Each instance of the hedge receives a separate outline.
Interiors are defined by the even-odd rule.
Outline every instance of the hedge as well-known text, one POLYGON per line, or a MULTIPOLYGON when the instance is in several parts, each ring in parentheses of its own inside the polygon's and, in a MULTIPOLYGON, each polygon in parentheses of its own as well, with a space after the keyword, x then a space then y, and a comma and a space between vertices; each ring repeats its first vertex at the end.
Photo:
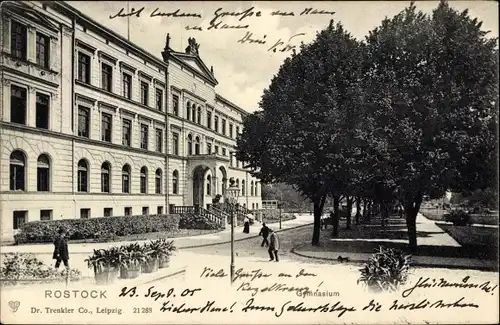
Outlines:
POLYGON ((16 244, 33 243, 52 242, 57 234, 60 228, 65 228, 69 240, 94 239, 103 239, 111 237, 131 235, 155 232, 162 232, 166 231, 173 232, 177 232, 180 218, 178 215, 155 215, 143 216, 138 216, 105 217, 84 219, 71 219, 28 222, 21 227, 20 233, 14 236, 16 244))
POLYGON ((223 227, 205 217, 197 215, 191 214, 185 214, 180 217, 179 224, 179 229, 190 229, 213 230, 217 230, 223 227))

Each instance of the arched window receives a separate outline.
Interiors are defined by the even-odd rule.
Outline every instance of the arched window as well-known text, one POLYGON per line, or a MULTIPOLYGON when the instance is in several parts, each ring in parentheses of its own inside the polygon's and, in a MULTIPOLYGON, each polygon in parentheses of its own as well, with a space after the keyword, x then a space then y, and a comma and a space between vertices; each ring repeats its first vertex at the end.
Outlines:
POLYGON ((157 194, 161 194, 162 175, 162 171, 161 169, 157 169, 155 175, 155 193, 157 194))
POLYGON ((242 196, 245 196, 245 182, 246 181, 242 180, 242 196))
POLYGON ((194 104, 192 106, 192 121, 195 122, 196 122, 196 108, 194 104))
POLYGON ((110 191, 110 169, 111 171, 110 163, 108 162, 104 162, 101 167, 101 192, 105 193, 109 193, 110 191))
POLYGON ((179 175, 177 170, 174 170, 173 174, 172 183, 172 193, 174 194, 178 194, 178 181, 179 175))
POLYGON ((50 191, 50 160, 48 156, 44 154, 43 154, 38 157, 37 164, 37 191, 50 191))
POLYGON ((189 102, 187 102, 186 113, 186 119, 189 120, 190 120, 191 110, 191 103, 189 102))
POLYGON ((11 152, 10 159, 10 191, 26 191, 25 185, 26 181, 26 159, 24 153, 18 150, 11 152))
POLYGON ((188 155, 192 155, 193 153, 192 140, 192 136, 190 133, 188 136, 188 155))
POLYGON ((197 112, 197 123, 200 124, 201 124, 201 107, 198 107, 197 112))
POLYGON ((88 192, 89 190, 88 182, 89 178, 89 170, 87 161, 85 159, 81 159, 78 163, 78 192, 88 192))
POLYGON ((147 172, 148 174, 147 168, 144 166, 143 166, 140 171, 140 193, 145 194, 147 193, 148 183, 148 177, 147 172))
POLYGON ((255 182, 251 181, 251 196, 254 196, 254 183, 255 182))
POLYGON ((207 195, 211 195, 211 177, 209 174, 207 177, 207 184, 206 182, 207 186, 206 184, 207 190, 207 195))
POLYGON ((197 136, 195 139, 195 154, 198 155, 200 154, 200 138, 197 136))
POLYGON ((236 187, 238 187, 238 189, 240 185, 239 180, 240 179, 236 179, 236 187))
POLYGON ((252 204, 252 210, 256 209, 255 208, 255 204, 253 202, 252 204))
POLYGON ((127 164, 123 166, 122 171, 122 192, 125 193, 130 193, 130 177, 131 169, 129 165, 127 164))
POLYGON ((259 195, 258 192, 259 194, 258 189, 259 182, 256 182, 255 185, 255 196, 257 196, 259 195))

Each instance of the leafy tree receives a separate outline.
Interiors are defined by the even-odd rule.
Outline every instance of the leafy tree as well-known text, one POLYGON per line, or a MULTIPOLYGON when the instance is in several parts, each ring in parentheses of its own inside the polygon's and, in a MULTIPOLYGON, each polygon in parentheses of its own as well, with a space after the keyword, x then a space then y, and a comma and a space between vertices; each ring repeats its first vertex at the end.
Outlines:
POLYGON ((341 106, 351 101, 350 97, 360 92, 355 86, 359 75, 351 75, 359 72, 359 43, 346 32, 340 24, 334 26, 332 21, 328 28, 318 33, 316 40, 310 44, 302 46, 299 54, 295 54, 285 60, 278 73, 273 79, 269 88, 265 90, 260 105, 263 111, 254 114, 244 121, 244 131, 238 142, 237 158, 248 162, 248 166, 255 169, 254 174, 266 181, 282 182, 292 185, 314 204, 314 228, 312 242, 313 246, 319 244, 320 220, 327 195, 332 191, 332 173, 341 172, 344 161, 341 152, 346 140, 342 138, 342 126, 343 116, 349 116, 348 109, 353 106, 345 107, 341 106))
POLYGON ((405 10, 391 19, 387 19, 367 37, 367 60, 365 68, 365 75, 370 113, 374 120, 373 135, 381 144, 375 148, 376 155, 383 157, 380 162, 388 172, 383 178, 388 188, 394 187, 394 194, 404 206, 411 250, 417 250, 416 228, 416 218, 424 195, 434 198, 442 196, 448 188, 455 191, 485 187, 493 177, 492 165, 496 160, 495 140, 496 118, 495 108, 498 104, 497 59, 496 41, 485 38, 486 33, 480 30, 481 24, 468 16, 467 12, 459 13, 448 6, 447 2, 441 2, 430 18, 417 10, 413 3, 405 10))

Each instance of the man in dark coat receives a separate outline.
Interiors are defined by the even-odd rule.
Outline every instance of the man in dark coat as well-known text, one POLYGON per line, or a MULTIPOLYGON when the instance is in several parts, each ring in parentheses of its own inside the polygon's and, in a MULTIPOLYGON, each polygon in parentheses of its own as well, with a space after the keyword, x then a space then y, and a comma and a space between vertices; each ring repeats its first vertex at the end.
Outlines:
POLYGON ((270 243, 268 251, 270 257, 270 261, 276 260, 274 261, 278 262, 279 261, 278 256, 278 251, 280 248, 280 244, 278 235, 271 229, 269 229, 270 235, 270 243))
POLYGON ((262 242, 261 247, 264 247, 264 243, 265 244, 267 248, 269 245, 268 238, 267 240, 269 233, 269 228, 265 225, 267 224, 263 223, 259 235, 263 237, 263 241, 262 242))
POLYGON ((54 246, 55 246, 53 255, 53 259, 57 259, 56 260, 55 268, 58 269, 62 261, 67 269, 68 267, 69 269, 69 257, 68 246, 66 238, 66 233, 64 229, 60 228, 58 232, 60 234, 55 238, 54 242, 54 246))

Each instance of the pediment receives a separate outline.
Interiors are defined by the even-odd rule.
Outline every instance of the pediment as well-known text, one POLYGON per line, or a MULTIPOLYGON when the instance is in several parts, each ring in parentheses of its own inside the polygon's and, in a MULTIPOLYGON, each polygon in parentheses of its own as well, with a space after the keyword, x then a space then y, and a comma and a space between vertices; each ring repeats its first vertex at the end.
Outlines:
POLYGON ((10 2, 5 5, 5 9, 6 9, 22 17, 39 25, 49 29, 55 32, 59 32, 59 28, 41 13, 30 7, 19 3, 14 2, 10 2))
POLYGON ((210 81, 215 85, 219 83, 217 81, 213 75, 208 68, 200 58, 196 55, 187 54, 176 52, 171 54, 178 60, 195 72, 201 77, 210 81))

